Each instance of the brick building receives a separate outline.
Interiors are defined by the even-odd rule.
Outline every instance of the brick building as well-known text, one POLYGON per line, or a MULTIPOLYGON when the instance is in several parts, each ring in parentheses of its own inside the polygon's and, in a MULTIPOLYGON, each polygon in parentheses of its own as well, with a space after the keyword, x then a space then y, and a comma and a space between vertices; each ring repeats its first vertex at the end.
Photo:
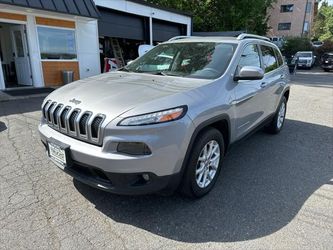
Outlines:
POLYGON ((270 29, 267 35, 271 37, 278 36, 276 37, 289 36, 311 36, 311 30, 313 25, 314 19, 317 13, 319 0, 279 0, 268 10, 269 21, 269 25, 270 29))

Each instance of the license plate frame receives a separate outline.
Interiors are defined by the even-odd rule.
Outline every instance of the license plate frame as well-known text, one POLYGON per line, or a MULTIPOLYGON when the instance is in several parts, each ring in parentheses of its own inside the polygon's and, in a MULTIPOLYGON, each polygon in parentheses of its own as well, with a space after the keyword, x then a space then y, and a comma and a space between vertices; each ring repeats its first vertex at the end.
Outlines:
POLYGON ((70 146, 54 139, 55 138, 51 138, 47 140, 47 152, 50 159, 59 167, 64 170, 66 168, 70 166, 71 166, 72 162, 70 155, 70 146))

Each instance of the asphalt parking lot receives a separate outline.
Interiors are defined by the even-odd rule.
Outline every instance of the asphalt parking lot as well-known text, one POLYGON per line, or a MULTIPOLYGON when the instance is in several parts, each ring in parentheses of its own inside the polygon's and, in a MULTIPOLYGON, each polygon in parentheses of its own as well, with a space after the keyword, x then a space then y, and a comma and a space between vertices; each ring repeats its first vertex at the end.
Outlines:
POLYGON ((299 71, 293 78, 293 85, 288 108, 286 124, 281 134, 274 136, 258 132, 234 148, 226 157, 221 175, 213 191, 207 197, 194 201, 177 196, 163 197, 155 195, 134 197, 118 196, 93 189, 72 179, 57 168, 47 159, 44 148, 40 142, 37 127, 40 116, 41 97, 0 103, 0 249, 162 249, 332 249, 333 243, 333 73, 325 73, 319 70, 299 71))

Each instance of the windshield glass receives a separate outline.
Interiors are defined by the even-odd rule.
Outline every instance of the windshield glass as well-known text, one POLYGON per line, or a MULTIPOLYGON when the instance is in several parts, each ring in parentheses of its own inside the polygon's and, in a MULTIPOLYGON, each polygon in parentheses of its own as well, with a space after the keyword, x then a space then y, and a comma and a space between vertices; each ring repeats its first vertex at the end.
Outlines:
POLYGON ((144 55, 125 67, 124 69, 132 72, 156 74, 196 78, 211 79, 215 79, 222 75, 227 68, 236 48, 237 44, 232 44, 208 42, 194 42, 192 43, 172 43, 159 45, 144 55))
POLYGON ((323 57, 323 59, 333 59, 333 54, 324 54, 323 57))
POLYGON ((298 52, 297 55, 297 57, 312 57, 312 53, 302 52, 298 52))

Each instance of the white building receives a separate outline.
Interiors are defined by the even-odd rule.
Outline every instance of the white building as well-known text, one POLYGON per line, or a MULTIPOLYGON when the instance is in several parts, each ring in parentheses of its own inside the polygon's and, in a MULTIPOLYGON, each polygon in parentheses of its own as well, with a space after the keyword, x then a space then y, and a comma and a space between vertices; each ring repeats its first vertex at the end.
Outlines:
POLYGON ((55 1, 33 0, 0 0, 0 59, 1 63, 0 74, 0 90, 25 86, 38 87, 58 86, 63 84, 62 72, 66 70, 73 71, 75 80, 99 74, 103 68, 103 58, 112 56, 113 52, 111 41, 116 39, 124 55, 124 60, 134 59, 137 55, 137 47, 141 44, 156 44, 178 35, 190 35, 192 30, 192 19, 190 15, 149 4, 141 0, 59 0, 55 1))

